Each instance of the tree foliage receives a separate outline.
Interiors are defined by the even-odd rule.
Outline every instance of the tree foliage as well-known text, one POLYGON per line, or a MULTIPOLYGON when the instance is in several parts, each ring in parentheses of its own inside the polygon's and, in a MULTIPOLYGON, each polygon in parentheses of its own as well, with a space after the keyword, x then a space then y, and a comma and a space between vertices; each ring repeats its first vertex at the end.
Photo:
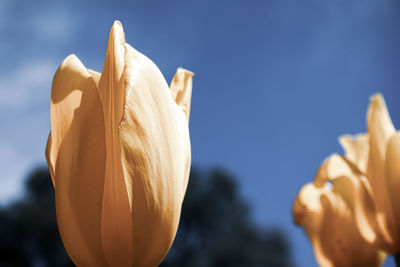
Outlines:
POLYGON ((254 223, 251 219, 249 206, 239 194, 234 178, 220 169, 215 169, 208 173, 201 172, 196 169, 192 169, 187 192, 183 206, 179 230, 173 246, 164 262, 161 266, 165 267, 176 266, 211 267, 261 266, 279 267, 291 266, 291 260, 288 243, 282 233, 277 229, 263 229, 254 223))
MULTIPOLYGON (((161 265, 162 267, 179 266, 205 267, 244 266, 275 266, 280 267, 291 266, 291 260, 288 244, 282 233, 276 229, 267 230, 256 225, 251 219, 249 206, 240 196, 234 178, 222 170, 216 169, 209 172, 202 172, 196 169, 192 169, 187 192, 183 206, 181 220, 176 239, 167 257, 161 265)), ((63 247, 59 234, 56 220, 54 194, 50 176, 47 168, 38 168, 31 173, 26 182, 26 193, 23 198, 7 206, 0 208, 0 266, 74 266, 70 260, 63 247)))

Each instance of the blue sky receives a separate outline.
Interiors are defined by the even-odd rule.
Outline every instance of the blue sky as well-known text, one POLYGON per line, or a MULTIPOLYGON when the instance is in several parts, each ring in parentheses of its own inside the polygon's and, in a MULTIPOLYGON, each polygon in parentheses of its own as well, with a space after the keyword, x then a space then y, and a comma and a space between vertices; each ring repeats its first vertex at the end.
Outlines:
POLYGON ((102 69, 109 29, 116 18, 121 21, 125 30, 127 42, 153 60, 169 81, 179 65, 195 72, 190 125, 193 165, 204 167, 222 166, 237 176, 243 195, 252 204, 254 217, 262 225, 282 228, 290 239, 297 266, 316 266, 311 246, 302 230, 292 224, 291 205, 301 186, 312 179, 321 162, 333 152, 342 152, 336 138, 345 133, 365 132, 365 119, 369 98, 375 91, 383 94, 396 127, 400 129, 400 105, 398 105, 400 82, 400 2, 393 0, 242 0, 199 1, 191 0, 85 1, 22 1, 0 0, 0 202, 5 203, 21 194, 23 178, 35 166, 45 163, 44 150, 49 128, 49 102, 52 76, 63 59, 71 53, 76 54, 87 67, 97 70, 102 69))

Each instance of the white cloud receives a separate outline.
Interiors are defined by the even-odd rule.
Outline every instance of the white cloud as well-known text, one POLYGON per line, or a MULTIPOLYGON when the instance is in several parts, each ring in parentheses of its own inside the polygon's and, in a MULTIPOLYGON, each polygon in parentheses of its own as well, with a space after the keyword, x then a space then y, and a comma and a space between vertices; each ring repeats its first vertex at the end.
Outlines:
POLYGON ((52 78, 56 70, 57 66, 54 62, 41 60, 43 61, 31 62, 23 65, 10 73, 7 73, 0 76, 0 95, 2 96, 0 99, 0 108, 15 109, 26 107, 35 102, 49 98, 52 78))
POLYGON ((25 178, 34 167, 41 165, 45 166, 45 150, 47 139, 49 132, 49 115, 47 110, 39 110, 35 111, 24 111, 19 115, 10 119, 6 116, 0 119, 0 123, 3 127, 3 131, 0 131, 0 205, 5 204, 19 196, 23 193, 24 183, 25 178))
POLYGON ((54 10, 51 12, 46 12, 38 13, 33 17, 29 26, 32 32, 34 32, 39 38, 43 38, 60 41, 70 38, 73 34, 76 28, 76 24, 77 18, 73 16, 65 11, 61 10, 54 10))
POLYGON ((0 205, 6 204, 22 195, 24 182, 26 176, 33 166, 44 163, 44 149, 47 136, 49 131, 48 126, 48 111, 52 78, 58 65, 49 60, 40 60, 26 63, 15 69, 0 75, 0 108, 3 112, 10 113, 10 116, 4 116, 0 117, 0 124, 4 126, 3 131, 0 132, 0 205))

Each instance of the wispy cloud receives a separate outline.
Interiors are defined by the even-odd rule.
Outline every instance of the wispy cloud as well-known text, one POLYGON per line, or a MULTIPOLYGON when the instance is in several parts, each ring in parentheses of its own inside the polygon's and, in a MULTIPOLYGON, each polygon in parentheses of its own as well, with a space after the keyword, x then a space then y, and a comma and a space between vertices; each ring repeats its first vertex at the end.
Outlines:
POLYGON ((30 22, 29 26, 34 33, 39 37, 46 38, 59 41, 63 41, 68 39, 72 36, 76 29, 77 25, 77 17, 71 14, 66 11, 60 10, 56 10, 52 12, 43 12, 35 15, 30 22))
POLYGON ((56 63, 49 60, 44 60, 40 61, 27 63, 12 71, 4 74, 0 76, 0 95, 2 96, 0 99, 0 109, 19 109, 49 98, 52 76, 54 75, 57 65, 56 63))

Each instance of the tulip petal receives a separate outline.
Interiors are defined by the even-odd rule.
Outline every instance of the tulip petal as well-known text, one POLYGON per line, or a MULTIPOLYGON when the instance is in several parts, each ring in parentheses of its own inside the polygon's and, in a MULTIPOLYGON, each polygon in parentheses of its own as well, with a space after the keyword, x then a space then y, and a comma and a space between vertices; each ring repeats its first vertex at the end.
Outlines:
POLYGON ((359 234, 356 228, 350 211, 345 202, 336 193, 325 187, 317 187, 313 184, 309 183, 304 186, 300 191, 293 208, 293 213, 296 221, 303 226, 313 245, 316 258, 318 262, 321 266, 379 266, 383 262, 382 255, 372 246, 366 242, 359 234))
POLYGON ((339 138, 339 142, 345 151, 345 157, 349 160, 356 166, 357 166, 362 173, 366 174, 368 160, 369 148, 369 138, 367 134, 359 134, 355 136, 344 135, 339 138))
POLYGON ((333 258, 335 262, 333 266, 380 266, 383 262, 385 255, 379 252, 373 245, 366 242, 359 233, 357 229, 351 213, 347 206, 337 194, 323 194, 320 199, 323 207, 323 212, 320 233, 320 239, 321 249, 325 255, 332 259, 333 258))
POLYGON ((98 87, 99 82, 101 75, 102 74, 98 72, 90 69, 87 69, 88 72, 92 77, 95 82, 97 87, 98 87))
POLYGON ((185 115, 188 122, 189 122, 190 110, 191 101, 192 87, 192 82, 194 74, 191 72, 182 68, 178 68, 178 69, 171 82, 170 87, 173 99, 174 99, 177 105, 181 108, 185 115))
POLYGON ((375 204, 371 195, 371 188, 368 181, 354 164, 345 158, 336 154, 334 154, 323 163, 315 178, 315 183, 317 187, 322 187, 326 181, 330 180, 333 185, 333 191, 339 195, 340 195, 347 205, 352 211, 354 215, 354 219, 360 232, 364 239, 380 248, 388 250, 390 248, 384 240, 388 240, 391 238, 387 232, 382 232, 379 220, 376 213, 375 204))
MULTIPOLYGON (((396 217, 396 224, 394 230, 399 231, 400 227, 400 200, 399 196, 400 188, 400 132, 396 132, 391 138, 388 145, 386 161, 386 176, 388 184, 389 194, 394 213, 396 217)), ((394 249, 400 252, 400 246, 394 249)), ((396 244, 399 244, 399 241, 397 240, 396 244)), ((396 235, 398 237, 398 231, 396 235)))
POLYGON ((54 182, 58 225, 65 248, 72 259, 79 266, 106 266, 101 244, 100 223, 101 206, 103 187, 105 159, 103 111, 97 90, 96 83, 93 78, 76 56, 72 55, 65 59, 55 74, 52 87, 51 102, 51 133, 49 137, 47 151, 47 158, 54 182))
POLYGON ((133 229, 133 266, 157 266, 165 256, 172 244, 178 226, 182 202, 185 194, 190 167, 190 147, 188 127, 186 119, 176 105, 169 88, 163 76, 155 64, 145 56, 126 44, 126 51, 125 82, 128 90, 125 113, 120 128, 120 136, 123 168, 125 177, 131 180, 127 181, 128 191, 132 191, 133 229), (149 240, 158 240, 150 243, 149 240))
POLYGON ((332 182, 336 192, 343 198, 353 213, 354 219, 360 233, 369 243, 378 245, 381 247, 384 245, 380 243, 381 234, 380 234, 376 216, 374 204, 368 190, 368 182, 369 181, 353 174, 348 176, 340 176, 333 179, 332 182))
POLYGON ((372 191, 372 196, 375 203, 376 211, 376 215, 379 220, 379 228, 381 233, 386 236, 385 241, 388 244, 393 244, 395 235, 395 221, 393 212, 389 197, 387 180, 385 177, 385 165, 387 145, 391 137, 395 132, 395 130, 386 107, 383 97, 379 94, 372 96, 367 116, 368 124, 368 131, 370 147, 367 170, 367 177, 370 183, 372 191))
POLYGON ((103 71, 99 82, 98 89, 104 113, 106 156, 104 186, 102 206, 101 225, 101 233, 104 252, 107 262, 111 266, 132 266, 133 232, 133 228, 131 202, 129 200, 127 186, 122 167, 119 134, 119 126, 122 120, 124 112, 125 98, 126 88, 124 75, 125 61, 125 38, 121 23, 117 21, 113 25, 110 32, 103 71))
POLYGON ((333 154, 325 160, 319 169, 315 177, 314 184, 318 187, 323 187, 328 181, 341 176, 345 176, 353 172, 350 165, 346 164, 345 161, 342 156, 341 156, 337 154, 333 154))

